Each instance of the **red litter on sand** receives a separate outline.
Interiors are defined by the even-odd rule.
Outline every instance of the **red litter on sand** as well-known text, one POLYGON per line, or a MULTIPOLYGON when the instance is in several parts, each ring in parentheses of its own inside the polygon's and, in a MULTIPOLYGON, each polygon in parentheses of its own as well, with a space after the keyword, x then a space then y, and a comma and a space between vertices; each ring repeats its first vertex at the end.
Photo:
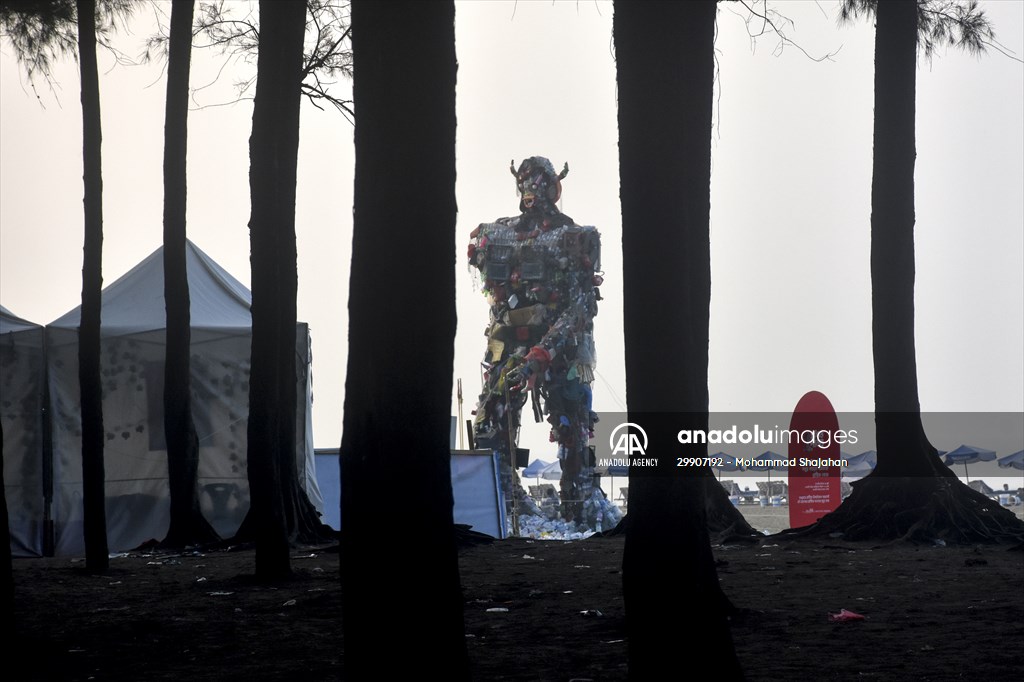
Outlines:
POLYGON ((842 608, 839 613, 829 613, 828 618, 829 622, 844 622, 865 620, 865 616, 842 608))

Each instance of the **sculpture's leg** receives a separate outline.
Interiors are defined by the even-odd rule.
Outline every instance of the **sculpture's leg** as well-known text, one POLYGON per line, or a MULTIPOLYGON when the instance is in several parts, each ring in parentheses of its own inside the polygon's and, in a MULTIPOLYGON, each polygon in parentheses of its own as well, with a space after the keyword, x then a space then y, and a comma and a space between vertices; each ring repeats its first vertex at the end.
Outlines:
POLYGON ((560 487, 562 502, 562 510, 563 518, 568 521, 578 521, 582 519, 582 505, 580 479, 582 464, 579 446, 569 446, 562 464, 562 474, 560 482, 560 487))
MULTIPOLYGON (((526 395, 522 393, 506 393, 501 390, 504 382, 488 382, 488 387, 477 407, 478 420, 475 429, 478 448, 489 449, 497 453, 499 457, 500 484, 505 499, 506 513, 511 520, 511 514, 540 514, 539 509, 523 488, 515 468, 514 454, 516 447, 522 409, 526 401, 526 395)), ((494 377, 500 377, 504 368, 497 367, 492 370, 494 377)))

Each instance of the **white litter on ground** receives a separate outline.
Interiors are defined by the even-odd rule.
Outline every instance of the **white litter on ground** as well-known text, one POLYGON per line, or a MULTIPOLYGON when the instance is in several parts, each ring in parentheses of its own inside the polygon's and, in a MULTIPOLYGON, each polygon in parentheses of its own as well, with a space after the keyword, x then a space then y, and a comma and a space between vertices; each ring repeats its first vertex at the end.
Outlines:
MULTIPOLYGON (((598 490, 594 490, 593 494, 583 504, 583 518, 579 524, 573 521, 565 521, 557 516, 557 510, 549 510, 534 507, 537 513, 526 513, 518 515, 519 531, 518 537, 551 540, 578 540, 587 538, 600 531, 612 528, 620 522, 623 516, 621 510, 598 490)), ((512 538, 512 520, 508 519, 507 528, 508 536, 512 538)))

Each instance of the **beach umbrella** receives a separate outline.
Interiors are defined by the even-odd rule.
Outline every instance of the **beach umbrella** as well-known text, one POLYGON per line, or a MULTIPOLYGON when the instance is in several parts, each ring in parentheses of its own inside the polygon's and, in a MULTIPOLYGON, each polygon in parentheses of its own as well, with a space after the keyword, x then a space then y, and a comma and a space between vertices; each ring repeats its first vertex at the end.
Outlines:
POLYGON ((785 462, 786 458, 779 454, 771 451, 766 451, 750 459, 751 463, 746 467, 748 470, 759 471, 766 471, 768 474, 768 483, 767 490, 769 501, 771 497, 771 470, 788 471, 788 464, 778 464, 775 462, 785 462))
POLYGON ((556 461, 543 468, 540 472, 540 478, 547 480, 561 480, 562 471, 560 461, 556 461))
POLYGON ((735 456, 723 452, 719 452, 709 456, 713 460, 721 460, 721 466, 717 465, 713 468, 717 469, 719 482, 721 479, 721 471, 731 472, 742 471, 743 467, 740 465, 735 456))
POLYGON ((963 444, 957 448, 944 454, 943 459, 946 464, 952 468, 952 465, 959 463, 963 464, 965 472, 965 477, 969 483, 970 481, 967 471, 967 464, 980 461, 991 461, 996 459, 996 452, 963 444))
POLYGON ((521 475, 525 477, 538 477, 540 473, 545 467, 550 466, 551 462, 539 459, 535 459, 525 468, 523 470, 521 475))
POLYGON ((523 470, 521 475, 524 477, 530 477, 535 478, 535 484, 539 484, 539 478, 544 468, 548 467, 552 463, 539 459, 535 459, 525 468, 523 470))
POLYGON ((1010 455, 997 459, 998 466, 1002 468, 1011 468, 1019 470, 1024 470, 1024 450, 1020 450, 1010 455))
POLYGON ((866 476, 871 473, 877 464, 877 453, 874 449, 855 455, 848 455, 842 454, 841 458, 847 460, 847 466, 842 467, 841 478, 849 480, 857 480, 866 476))

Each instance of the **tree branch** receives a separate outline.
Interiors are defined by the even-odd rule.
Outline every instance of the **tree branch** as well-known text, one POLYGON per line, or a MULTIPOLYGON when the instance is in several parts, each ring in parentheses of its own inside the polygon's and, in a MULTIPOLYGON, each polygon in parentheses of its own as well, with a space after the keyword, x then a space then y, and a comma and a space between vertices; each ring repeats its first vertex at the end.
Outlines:
POLYGON ((761 29, 755 33, 750 33, 749 28, 752 19, 748 16, 745 20, 748 27, 748 32, 753 44, 760 37, 768 33, 770 28, 780 40, 772 54, 780 56, 786 46, 791 46, 803 53, 805 57, 815 62, 831 61, 834 56, 840 51, 841 47, 820 57, 814 57, 798 43, 789 38, 779 24, 788 25, 795 29, 795 25, 793 21, 774 10, 770 10, 767 6, 767 0, 762 0, 765 6, 763 14, 755 11, 756 0, 749 4, 746 0, 736 0, 748 11, 751 16, 761 20, 761 29))

